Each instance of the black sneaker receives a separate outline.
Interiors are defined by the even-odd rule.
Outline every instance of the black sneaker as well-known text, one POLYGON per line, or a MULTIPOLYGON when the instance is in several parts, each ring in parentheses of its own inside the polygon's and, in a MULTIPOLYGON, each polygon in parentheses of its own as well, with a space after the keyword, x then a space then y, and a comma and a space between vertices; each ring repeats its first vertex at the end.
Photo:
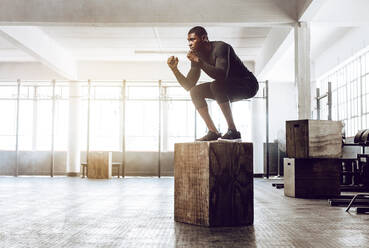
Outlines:
POLYGON ((240 141, 241 141, 241 136, 240 132, 239 132, 235 130, 228 129, 227 133, 223 135, 220 139, 223 140, 240 141))
POLYGON ((216 133, 211 131, 207 131, 209 132, 204 136, 201 138, 195 140, 198 141, 211 141, 218 140, 219 137, 220 139, 221 135, 220 133, 216 133))

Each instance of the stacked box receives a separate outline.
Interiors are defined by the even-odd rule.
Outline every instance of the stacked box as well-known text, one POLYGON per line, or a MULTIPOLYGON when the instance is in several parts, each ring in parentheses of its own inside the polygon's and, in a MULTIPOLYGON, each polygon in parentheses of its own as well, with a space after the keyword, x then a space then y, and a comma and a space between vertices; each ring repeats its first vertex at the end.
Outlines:
POLYGON ((340 163, 339 159, 322 159, 316 158, 312 159, 288 158, 284 158, 284 192, 286 196, 295 197, 307 198, 336 196, 340 194, 340 173, 339 169, 340 163))
POLYGON ((288 158, 340 158, 342 155, 342 136, 341 132, 343 127, 341 121, 315 120, 296 120, 294 121, 286 121, 286 150, 288 158))
POLYGON ((286 196, 307 198, 320 197, 326 197, 335 196, 340 194, 340 163, 339 159, 342 155, 342 123, 338 121, 316 120, 296 120, 296 121, 286 121, 286 151, 288 158, 284 158, 284 192, 286 196))

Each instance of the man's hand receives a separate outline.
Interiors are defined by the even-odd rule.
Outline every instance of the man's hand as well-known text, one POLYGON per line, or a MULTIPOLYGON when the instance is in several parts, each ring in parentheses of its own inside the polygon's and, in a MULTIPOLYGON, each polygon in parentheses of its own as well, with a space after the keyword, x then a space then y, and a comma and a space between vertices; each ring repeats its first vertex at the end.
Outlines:
POLYGON ((187 54, 187 58, 191 61, 193 62, 197 62, 197 63, 199 62, 199 58, 198 55, 196 55, 193 51, 189 51, 187 54))
POLYGON ((177 68, 178 62, 178 57, 176 57, 172 56, 168 58, 167 63, 168 65, 172 70, 177 68))

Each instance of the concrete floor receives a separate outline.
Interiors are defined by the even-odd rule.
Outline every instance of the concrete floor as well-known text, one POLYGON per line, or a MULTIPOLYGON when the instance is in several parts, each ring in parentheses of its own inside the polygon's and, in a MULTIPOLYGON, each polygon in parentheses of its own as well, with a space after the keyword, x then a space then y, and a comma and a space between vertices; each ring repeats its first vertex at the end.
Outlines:
POLYGON ((58 177, 54 178, 44 177, 0 177, 0 247, 165 247, 322 247, 369 247, 369 215, 346 214, 343 208, 329 207, 326 200, 308 200, 283 197, 283 189, 276 189, 271 186, 271 182, 263 179, 255 179, 255 222, 253 226, 233 228, 207 228, 173 222, 173 178, 137 178, 102 180, 58 177))

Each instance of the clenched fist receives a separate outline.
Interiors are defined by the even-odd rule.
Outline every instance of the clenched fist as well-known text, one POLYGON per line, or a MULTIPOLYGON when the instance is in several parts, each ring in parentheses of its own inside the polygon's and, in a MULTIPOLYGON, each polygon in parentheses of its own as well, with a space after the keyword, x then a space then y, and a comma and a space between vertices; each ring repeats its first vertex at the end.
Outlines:
POLYGON ((187 54, 187 58, 191 61, 193 62, 197 62, 197 63, 199 62, 199 58, 197 54, 195 52, 191 51, 190 50, 187 54))
POLYGON ((173 69, 177 68, 178 62, 178 60, 179 62, 178 57, 176 57, 172 56, 168 58, 167 63, 170 68, 173 69))

